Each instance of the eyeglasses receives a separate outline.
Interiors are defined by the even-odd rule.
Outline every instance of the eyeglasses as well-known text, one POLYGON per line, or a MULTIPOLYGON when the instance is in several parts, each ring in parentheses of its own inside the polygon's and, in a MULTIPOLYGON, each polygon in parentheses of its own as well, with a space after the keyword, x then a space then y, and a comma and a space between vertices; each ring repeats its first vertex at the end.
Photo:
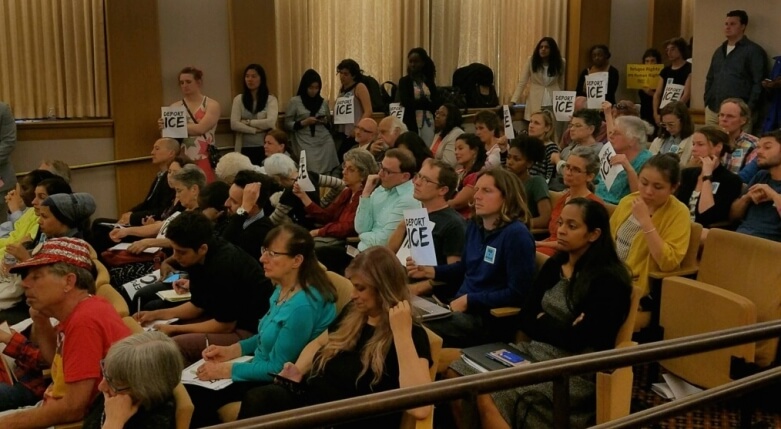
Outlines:
POLYGON ((437 186, 443 186, 439 183, 430 179, 429 178, 418 173, 414 176, 415 181, 416 180, 421 180, 429 184, 433 184, 437 186))
POLYGON ((585 171, 578 167, 573 166, 569 164, 565 164, 563 168, 566 170, 570 171, 572 173, 577 174, 584 173, 585 171))
POLYGON ((675 126, 679 124, 679 122, 664 122, 660 123, 660 125, 665 128, 667 128, 675 126))
POLYGON ((274 258, 278 256, 291 256, 294 254, 283 252, 277 252, 264 247, 261 247, 261 255, 265 254, 272 258, 274 258))
POLYGON ((383 173, 387 175, 400 174, 403 172, 399 171, 391 171, 386 168, 380 164, 379 165, 379 173, 381 174, 383 173))
POLYGON ((617 110, 627 110, 631 107, 629 105, 621 103, 619 103, 614 106, 617 110))
POLYGON ((125 391, 130 389, 130 386, 129 386, 122 388, 117 388, 113 383, 110 378, 110 377, 107 376, 105 369, 105 359, 101 359, 100 362, 101 373, 103 378, 111 389, 115 392, 120 392, 125 391))
POLYGON ((573 128, 577 129, 582 128, 586 126, 585 124, 577 123, 570 123, 569 125, 568 123, 568 128, 573 128))
POLYGON ((360 126, 356 126, 355 128, 365 133, 369 134, 373 134, 376 132, 371 130, 370 130, 360 126))

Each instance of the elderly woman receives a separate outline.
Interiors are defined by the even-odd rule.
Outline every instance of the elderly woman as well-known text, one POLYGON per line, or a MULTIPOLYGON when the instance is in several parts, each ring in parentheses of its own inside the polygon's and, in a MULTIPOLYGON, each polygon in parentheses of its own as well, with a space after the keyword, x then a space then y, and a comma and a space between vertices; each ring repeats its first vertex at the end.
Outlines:
POLYGON ((308 231, 297 225, 285 224, 275 227, 266 237, 260 260, 263 266, 265 276, 275 284, 276 288, 269 301, 270 309, 258 323, 258 334, 228 346, 209 346, 202 352, 205 363, 197 369, 197 377, 202 380, 232 379, 234 383, 224 389, 217 391, 190 385, 186 386, 195 406, 192 426, 201 427, 219 423, 217 411, 222 405, 240 400, 249 389, 272 382, 270 374, 281 372, 284 364, 297 358, 305 346, 326 330, 336 316, 336 290, 315 257, 313 240, 308 231), (253 359, 247 362, 229 362, 237 357, 253 355, 253 359))
MULTIPOLYGON (((345 272, 353 285, 352 302, 343 312, 339 322, 307 345, 295 361, 286 362, 279 375, 302 384, 305 395, 297 395, 281 385, 275 384, 253 389, 244 396, 239 415, 240 419, 311 405, 401 388, 430 384, 429 368, 432 362, 429 342, 424 328, 415 320, 409 302, 410 296, 405 273, 392 252, 385 247, 374 246, 355 256, 345 272)), ((399 428, 402 412, 372 417, 362 421, 339 427, 370 428, 399 428)), ((429 405, 406 411, 417 419, 425 419, 433 411, 429 405)))
POLYGON ((217 179, 228 184, 232 183, 237 173, 243 170, 251 170, 260 172, 261 167, 252 163, 249 157, 237 152, 229 152, 222 156, 216 166, 215 171, 217 179))
POLYGON ((455 142, 457 137, 464 133, 462 127, 462 117, 458 107, 449 103, 445 103, 436 110, 434 117, 435 136, 431 146, 431 150, 435 158, 445 162, 456 168, 457 164, 455 153, 455 142))
POLYGON ((615 119, 615 128, 610 137, 615 154, 609 160, 611 167, 619 165, 623 167, 608 188, 603 176, 598 176, 595 194, 604 201, 611 204, 617 204, 625 196, 633 192, 637 192, 639 188, 638 177, 637 173, 652 155, 645 147, 646 143, 646 133, 650 125, 638 117, 630 116, 622 116, 615 119))
POLYGON ((181 354, 175 342, 161 332, 152 331, 135 334, 116 343, 109 349, 105 359, 101 361, 102 380, 98 386, 100 391, 83 423, 85 429, 131 428, 146 429, 172 429, 176 427, 176 412, 173 391, 180 381, 183 365, 181 354))
POLYGON ((312 201, 308 194, 302 191, 297 183, 293 187, 293 194, 300 199, 304 206, 307 216, 324 225, 316 229, 311 230, 310 234, 315 238, 315 246, 320 247, 326 245, 340 245, 346 237, 357 236, 354 225, 354 221, 361 193, 369 175, 377 174, 378 166, 372 155, 367 151, 355 148, 345 153, 342 168, 342 180, 345 187, 334 201, 324 207, 312 201))
POLYGON ((285 112, 285 127, 294 134, 299 149, 306 152, 307 166, 310 170, 320 173, 328 174, 338 168, 338 162, 335 144, 330 131, 330 111, 327 101, 321 96, 322 82, 320 75, 314 69, 309 69, 303 73, 298 89, 297 95, 291 98, 285 112))
POLYGON ((241 146, 241 153, 249 157, 254 164, 261 164, 264 158, 264 141, 266 133, 271 129, 275 128, 278 116, 278 102, 275 96, 270 95, 265 70, 258 64, 249 64, 244 71, 243 90, 242 94, 237 95, 233 100, 231 111, 231 129, 236 132, 236 147, 241 146))
POLYGON ((677 155, 680 159, 681 166, 684 167, 688 165, 692 155, 692 135, 694 131, 694 125, 692 119, 686 106, 683 102, 673 102, 666 105, 660 112, 661 119, 659 136, 650 145, 649 150, 652 154, 663 153, 661 154, 670 153, 677 155))
POLYGON ((591 109, 581 109, 573 114, 568 127, 568 131, 571 141, 560 153, 555 153, 551 155, 552 162, 556 165, 557 173, 554 179, 549 182, 549 190, 561 191, 565 188, 562 177, 563 169, 571 151, 577 147, 584 147, 598 154, 604 144, 597 141, 596 137, 601 127, 602 121, 598 111, 591 109))

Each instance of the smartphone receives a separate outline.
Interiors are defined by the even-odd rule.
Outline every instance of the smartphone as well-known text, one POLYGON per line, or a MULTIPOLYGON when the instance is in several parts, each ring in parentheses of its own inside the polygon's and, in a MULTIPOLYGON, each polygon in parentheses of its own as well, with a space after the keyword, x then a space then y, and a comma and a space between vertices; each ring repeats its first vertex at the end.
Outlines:
POLYGON ((505 349, 501 349, 491 352, 487 353, 487 357, 488 357, 509 367, 512 367, 520 365, 526 362, 524 358, 516 354, 505 349))
POLYGON ((173 273, 162 282, 165 283, 172 283, 177 280, 180 279, 180 273, 173 273))
POLYGON ((284 387, 293 393, 297 394, 301 394, 303 391, 303 384, 290 379, 275 373, 269 372, 268 375, 272 377, 275 383, 284 387))

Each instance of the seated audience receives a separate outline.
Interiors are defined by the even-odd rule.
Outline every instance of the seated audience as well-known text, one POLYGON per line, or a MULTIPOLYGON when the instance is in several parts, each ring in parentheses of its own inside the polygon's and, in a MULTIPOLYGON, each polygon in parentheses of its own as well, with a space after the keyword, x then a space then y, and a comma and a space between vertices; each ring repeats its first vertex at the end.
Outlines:
POLYGON ((395 147, 396 141, 400 135, 408 131, 407 126, 397 116, 387 116, 378 123, 378 137, 371 145, 369 149, 375 157, 377 159, 381 161, 384 155, 385 151, 395 147))
POLYGON ((731 204, 740 196, 742 188, 742 182, 739 177, 722 166, 720 161, 724 152, 730 150, 728 134, 714 126, 706 126, 697 130, 692 137, 692 150, 691 167, 681 170, 681 184, 675 194, 680 201, 688 206, 691 220, 700 224, 705 228, 710 228, 712 223, 728 222, 731 204))
MULTIPOLYGON (((445 265, 460 262, 463 250, 466 225, 460 214, 447 205, 447 201, 454 195, 458 177, 454 169, 448 164, 441 160, 429 159, 424 162, 419 172, 413 180, 414 188, 413 197, 421 203, 428 213, 429 219, 434 225, 430 235, 433 242, 438 265, 445 265)), ((423 280, 409 285, 411 293, 415 295, 430 295, 435 292, 439 300, 451 301, 460 283, 448 284, 436 283, 431 280, 423 280)), ((406 224, 403 218, 389 239, 388 246, 392 251, 397 252, 403 246, 407 235, 406 224)))
MULTIPOLYGON (((609 216, 603 204, 582 198, 576 198, 569 201, 562 210, 559 222, 560 252, 548 260, 542 267, 521 310, 519 327, 530 339, 514 345, 530 362, 539 362, 614 348, 617 334, 627 316, 631 300, 631 281, 629 273, 616 253, 610 233, 609 216)), ((522 427, 540 428, 553 426, 553 389, 551 381, 478 396, 476 402, 467 407, 454 406, 456 417, 466 427, 478 427, 477 420, 485 428, 501 428, 522 427)), ((570 409, 569 428, 584 428, 593 423, 596 406, 596 382, 593 374, 575 376, 569 379, 569 403, 570 409)), ((478 372, 459 359, 451 365, 449 375, 469 375, 478 372)))
POLYGON ((601 203, 603 202, 592 191, 594 178, 598 175, 600 163, 597 154, 585 147, 576 147, 571 152, 564 166, 562 178, 566 188, 552 209, 550 220, 548 227, 550 236, 544 240, 536 242, 536 251, 551 256, 559 249, 558 238, 559 220, 566 203, 575 198, 586 198, 601 203))
POLYGON ((264 151, 265 159, 275 154, 283 154, 297 162, 298 162, 298 156, 293 152, 293 148, 289 140, 286 132, 278 129, 272 129, 267 132, 264 142, 264 151))
POLYGON ((510 141, 506 164, 506 168, 520 179, 524 187, 527 205, 529 209, 531 220, 531 228, 544 228, 548 225, 551 214, 551 201, 549 196, 547 183, 543 177, 530 174, 530 167, 545 159, 545 147, 543 142, 537 138, 524 135, 521 135, 510 141))
MULTIPOLYGON (((101 376, 100 363, 113 343, 129 335, 130 331, 123 322, 112 305, 102 298, 95 296, 94 266, 91 258, 89 245, 84 240, 73 238, 55 238, 45 242, 41 249, 34 257, 11 268, 12 273, 19 273, 22 277, 28 304, 33 310, 33 336, 31 340, 38 345, 38 356, 28 356, 30 362, 50 362, 52 383, 46 390, 42 406, 22 410, 0 417, 0 428, 38 428, 79 421, 84 418, 88 409, 98 392, 98 386, 101 376), (52 327, 50 316, 59 321, 56 327, 52 327)), ((9 348, 20 347, 26 339, 18 333, 13 333, 9 348)))
POLYGON ((543 110, 533 113, 530 117, 528 127, 528 136, 540 139, 544 144, 545 153, 542 160, 533 164, 530 170, 530 174, 543 177, 548 184, 556 174, 556 164, 553 160, 554 154, 557 155, 561 152, 556 142, 556 122, 555 117, 551 111, 547 110, 543 110))
POLYGON ((60 177, 64 179, 69 185, 71 181, 71 170, 68 164, 61 160, 52 160, 44 159, 38 168, 42 170, 47 170, 60 177))
POLYGON ((400 135, 396 141, 395 146, 396 148, 405 149, 411 152, 416 161, 416 169, 419 170, 425 160, 434 157, 431 151, 420 136, 414 132, 408 131, 400 135))
POLYGON ((218 180, 228 184, 232 184, 237 172, 245 170, 258 171, 259 173, 262 167, 252 164, 249 157, 238 152, 228 152, 221 157, 215 168, 215 174, 218 180))
MULTIPOLYGON (((673 195, 680 182, 680 167, 676 156, 661 154, 652 157, 641 167, 639 177, 639 190, 623 198, 610 218, 611 230, 616 242, 617 253, 631 271, 633 284, 639 288, 643 296, 647 296, 649 292, 648 272, 657 267, 661 271, 672 271, 679 267, 687 251, 690 237, 691 225, 688 208, 673 195)), ((644 309, 652 311, 651 303, 640 302, 644 309)))
POLYGON ((448 200, 448 205, 459 212, 466 219, 471 218, 471 204, 475 191, 474 186, 480 172, 484 169, 486 160, 486 154, 482 143, 476 135, 469 133, 463 133, 456 138, 455 151, 457 166, 456 170, 458 174, 458 183, 455 189, 456 193, 452 199, 448 200))
POLYGON ((224 206, 228 213, 227 223, 221 235, 223 239, 239 247, 255 259, 260 259, 262 245, 268 233, 274 226, 264 210, 267 205, 274 187, 269 177, 256 172, 247 170, 238 172, 228 192, 228 197, 224 202, 224 206))
POLYGON ((776 130, 763 135, 757 148, 757 159, 759 171, 748 184, 748 190, 731 205, 731 218, 735 220, 743 220, 737 230, 739 232, 775 241, 781 241, 781 130, 776 130))
MULTIPOLYGON (((609 137, 615 153, 610 159, 611 166, 620 165, 624 168, 615 178, 611 186, 609 188, 601 176, 597 176, 595 194, 607 203, 616 204, 625 196, 638 190, 638 172, 644 164, 652 155, 645 147, 647 143, 646 135, 648 124, 638 117, 630 116, 622 116, 615 119, 615 129, 609 137)), ((674 182, 678 183, 678 177, 674 182)))
MULTIPOLYGON (((250 390, 244 397, 239 415, 240 419, 405 387, 424 385, 430 383, 429 368, 432 363, 429 342, 426 332, 413 318, 404 271, 391 251, 384 247, 373 247, 356 256, 347 269, 347 276, 354 286, 351 303, 342 313, 339 322, 307 345, 294 364, 286 362, 279 375, 300 383, 305 394, 299 396, 278 383, 250 390)), ((398 412, 338 426, 344 428, 358 428, 395 429, 399 427, 402 413, 398 412)), ((425 419, 431 412, 432 406, 424 406, 406 411, 417 419, 425 419)))
POLYGON ((485 168, 488 169, 503 165, 502 159, 502 155, 507 149, 507 140, 503 135, 503 129, 501 120, 493 111, 480 111, 474 118, 475 133, 482 143, 486 156, 485 168))
POLYGON ((174 388, 179 384, 183 367, 182 357, 174 341, 160 332, 143 332, 128 337, 114 344, 109 350, 101 365, 102 380, 98 386, 100 391, 83 423, 83 429, 122 428, 168 429, 176 427, 176 406, 173 394, 174 388))
POLYGON ((475 186, 473 217, 467 226, 466 237, 462 259, 457 263, 432 267, 418 266, 412 258, 407 258, 407 268, 409 276, 416 279, 432 279, 461 285, 453 300, 449 302, 453 315, 445 319, 426 322, 427 327, 443 338, 445 347, 467 347, 480 344, 489 339, 503 339, 509 332, 490 315, 490 309, 508 306, 520 306, 527 295, 535 270, 535 252, 534 241, 526 225, 530 219, 523 195, 523 187, 516 175, 501 169, 490 169, 482 173, 475 186))
POLYGON ((372 143, 379 138, 378 131, 377 132, 378 124, 373 118, 364 118, 360 120, 355 128, 355 145, 351 148, 360 148, 369 151, 372 143))
MULTIPOLYGON (((594 137, 596 142, 603 143, 608 141, 607 126, 606 122, 600 118, 600 120, 595 127, 595 132, 594 137)), ((583 96, 579 96, 575 98, 575 103, 573 116, 582 110, 586 110, 587 108, 587 98, 583 96)), ((565 130, 561 136, 560 148, 564 149, 572 144, 572 138, 571 133, 565 130)), ((587 109, 592 110, 594 109, 587 109)))
MULTIPOLYGON (((28 209, 14 222, 13 229, 8 235, 0 239, 0 258, 4 257, 6 252, 6 246, 10 243, 16 243, 33 239, 38 235, 38 215, 35 210, 28 209)), ((53 173, 43 170, 33 170, 18 180, 16 187, 16 194, 20 196, 23 202, 26 207, 33 207, 33 201, 36 197, 35 192, 37 187, 43 180, 56 177, 53 173)))
MULTIPOLYGON (((172 308, 138 312, 133 316, 141 325, 158 320, 180 319, 176 324, 158 325, 154 328, 173 337, 182 351, 186 362, 192 363, 198 360, 205 345, 204 337, 213 345, 228 345, 256 334, 256 322, 268 309, 268 298, 271 294, 271 286, 260 270, 258 262, 241 249, 223 240, 214 238, 211 223, 203 214, 192 212, 185 212, 175 218, 167 228, 166 238, 170 240, 174 255, 166 260, 161 268, 161 277, 165 278, 174 269, 186 273, 188 278, 177 280, 173 285, 177 292, 187 291, 191 292, 191 300, 172 308)), ((153 295, 161 289, 146 291, 151 285, 136 292, 136 299, 141 299, 141 294, 153 295)))
POLYGON ((230 184, 217 180, 209 184, 199 191, 198 198, 198 210, 202 213, 212 222, 214 229, 214 233, 216 237, 220 237, 227 226, 229 216, 225 204, 229 197, 230 184))
POLYGON ((436 159, 444 161, 453 167, 457 167, 457 163, 455 155, 455 146, 456 138, 465 132, 462 128, 462 118, 461 113, 457 106, 449 103, 445 103, 436 110, 434 117, 434 121, 435 135, 431 147, 431 151, 436 159))
POLYGON ((680 163, 683 168, 689 165, 689 162, 692 157, 692 135, 694 131, 694 126, 686 104, 681 102, 671 102, 661 109, 660 114, 661 118, 659 136, 650 144, 649 151, 653 154, 661 153, 664 154, 669 153, 676 154, 680 159, 680 163))
POLYGON ((201 427, 220 423, 216 411, 227 403, 240 401, 249 389, 272 382, 271 374, 281 372, 284 364, 297 358, 305 346, 326 330, 336 316, 336 290, 323 269, 319 265, 314 253, 314 241, 307 231, 298 225, 284 224, 273 229, 265 239, 263 253, 260 258, 265 274, 276 287, 269 301, 269 311, 259 321, 256 335, 227 346, 209 345, 202 354, 206 362, 197 369, 197 377, 202 380, 232 379, 234 383, 224 389, 216 391, 196 386, 186 386, 195 406, 193 419, 194 427, 201 427), (253 354, 252 360, 245 362, 229 362, 233 359, 253 354))
POLYGON ((729 135, 731 151, 725 152, 721 161, 728 170, 737 174, 750 162, 756 157, 756 150, 758 142, 757 137, 743 131, 743 127, 751 120, 752 113, 745 101, 739 98, 727 98, 720 105, 718 116, 718 126, 729 135))
POLYGON ((21 197, 17 192, 16 187, 8 191, 3 198, 8 209, 8 213, 7 220, 1 223, 0 224, 0 238, 7 237, 14 228, 15 223, 24 213, 30 207, 27 207, 21 197))
POLYGON ((171 203, 174 198, 175 192, 173 188, 168 186, 167 176, 168 168, 180 151, 179 143, 175 140, 170 138, 161 138, 155 142, 151 153, 152 157, 152 163, 158 168, 158 172, 153 183, 152 183, 145 199, 120 217, 117 223, 124 225, 140 226, 146 218, 150 216, 155 219, 159 220, 162 213, 171 203))
POLYGON ((584 147, 592 150, 595 154, 599 154, 603 145, 600 141, 595 138, 597 132, 602 121, 601 117, 597 111, 592 109, 582 109, 576 111, 573 115, 569 123, 568 130, 565 134, 570 136, 571 142, 561 150, 561 153, 552 155, 551 159, 556 164, 557 174, 555 178, 549 182, 549 189, 559 191, 564 189, 563 181, 561 176, 563 168, 572 150, 577 147, 584 147))

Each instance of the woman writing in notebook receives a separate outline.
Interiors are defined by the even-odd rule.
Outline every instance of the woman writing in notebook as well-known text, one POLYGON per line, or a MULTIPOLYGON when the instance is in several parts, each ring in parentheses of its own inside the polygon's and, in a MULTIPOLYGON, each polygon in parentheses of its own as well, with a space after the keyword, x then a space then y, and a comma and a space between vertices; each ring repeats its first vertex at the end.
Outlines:
MULTIPOLYGON (((536 362, 613 348, 618 332, 628 313, 631 293, 631 281, 629 273, 617 256, 612 240, 608 213, 602 204, 583 198, 574 198, 566 204, 558 220, 558 252, 543 265, 520 314, 520 328, 530 340, 514 345, 528 361, 536 362)), ((553 427, 551 382, 478 396, 476 404, 454 403, 456 418, 465 427, 479 419, 483 427, 499 428, 522 427, 553 427)), ((592 420, 595 407, 595 382, 592 376, 570 377, 570 427, 577 428, 585 427, 592 420)), ((473 374, 477 371, 460 359, 453 363, 448 371, 450 377, 473 374)))
POLYGON ((231 379, 235 382, 224 389, 216 391, 193 385, 186 386, 195 406, 192 426, 200 427, 218 424, 217 410, 227 403, 240 401, 248 390, 271 381, 270 373, 278 373, 286 362, 295 360, 305 345, 323 332, 335 318, 335 289, 315 257, 313 239, 307 230, 294 224, 285 224, 272 229, 266 237, 260 259, 265 275, 277 286, 269 301, 270 307, 268 313, 259 321, 258 334, 229 346, 208 346, 202 353, 205 363, 197 368, 197 377, 202 380, 231 379), (231 362, 231 360, 253 354, 252 360, 244 362, 231 362))

